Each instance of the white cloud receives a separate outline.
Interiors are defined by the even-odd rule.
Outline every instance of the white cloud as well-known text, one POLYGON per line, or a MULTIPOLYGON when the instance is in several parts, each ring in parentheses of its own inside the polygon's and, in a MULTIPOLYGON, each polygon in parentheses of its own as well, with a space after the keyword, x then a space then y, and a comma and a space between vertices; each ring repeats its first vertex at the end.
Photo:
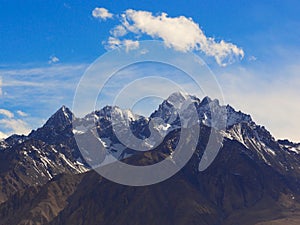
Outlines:
POLYGON ((126 51, 133 50, 133 49, 137 49, 139 46, 139 42, 137 41, 135 41, 127 39, 125 40, 123 40, 123 45, 126 47, 126 51))
POLYGON ((97 8, 99 7, 95 8, 92 12, 93 17, 103 19, 101 20, 106 20, 106 19, 114 17, 112 16, 114 15, 107 10, 108 9, 102 8, 97 8))
POLYGON ((3 115, 9 118, 13 118, 14 116, 14 114, 8 110, 4 109, 0 109, 0 115, 3 115))
MULTIPOLYGON (((14 115, 11 111, 4 109, 0 109, 0 115, 4 115, 6 117, 1 119, 0 120, 0 125, 1 129, 0 134, 0 139, 5 138, 13 134, 28 134, 31 130, 28 125, 24 120, 20 119, 16 119, 15 120, 14 115)), ((17 111, 18 114, 22 116, 23 115, 28 115, 21 111, 17 111)))
POLYGON ((233 44, 222 40, 218 42, 213 38, 205 36, 204 32, 201 29, 198 24, 193 21, 192 18, 187 18, 183 16, 175 17, 170 17, 165 13, 156 16, 147 11, 139 11, 128 9, 121 16, 120 20, 121 24, 111 30, 112 37, 109 38, 107 43, 109 47, 114 48, 126 44, 119 38, 129 33, 137 35, 136 40, 138 40, 140 35, 146 35, 163 40, 166 46, 171 47, 179 51, 187 52, 188 51, 201 51, 208 56, 213 56, 219 65, 224 66, 233 62, 238 58, 244 58, 244 51, 240 48, 233 44))
POLYGON ((127 31, 125 27, 121 25, 119 25, 117 26, 110 31, 111 35, 113 35, 115 37, 119 37, 123 36, 127 34, 127 31))
POLYGON ((0 121, 0 125, 7 131, 5 133, 1 131, 0 132, 5 135, 8 136, 14 134, 28 134, 31 130, 26 122, 20 119, 1 119, 0 121))
POLYGON ((120 40, 119 38, 113 37, 109 37, 106 47, 109 49, 114 49, 119 47, 120 46, 125 46, 126 50, 127 51, 131 50, 136 49, 139 47, 139 41, 129 40, 131 39, 120 40))
POLYGON ((107 46, 105 47, 112 49, 114 49, 118 47, 122 44, 121 40, 117 39, 119 38, 113 37, 109 37, 107 42, 107 46))
POLYGON ((20 110, 19 111, 18 109, 17 114, 22 117, 27 117, 28 115, 28 114, 20 110))
POLYGON ((57 57, 55 56, 50 56, 49 59, 48 63, 51 64, 57 63, 61 60, 57 57))

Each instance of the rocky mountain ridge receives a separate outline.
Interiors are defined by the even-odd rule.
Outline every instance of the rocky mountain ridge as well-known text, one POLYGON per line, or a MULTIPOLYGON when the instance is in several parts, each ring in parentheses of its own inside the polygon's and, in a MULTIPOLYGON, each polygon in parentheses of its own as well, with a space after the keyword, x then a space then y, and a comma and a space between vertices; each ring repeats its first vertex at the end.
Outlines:
POLYGON ((107 106, 100 110, 91 113, 82 118, 76 118, 70 110, 64 106, 60 109, 40 128, 25 136, 13 135, 0 143, 0 207, 0 224, 152 224, 257 224, 275 220, 283 223, 287 219, 298 221, 300 188, 300 145, 284 140, 277 140, 263 127, 256 124, 249 115, 236 111, 230 106, 221 106, 218 101, 207 97, 201 100, 196 97, 179 92, 171 94, 148 118, 137 115, 128 110, 122 110, 116 106, 107 106), (94 165, 80 152, 75 137, 92 142, 102 154, 100 161, 110 156, 130 164, 142 166, 152 164, 171 156, 177 145, 182 129, 190 128, 196 125, 200 127, 199 139, 194 153, 189 161, 180 172, 168 180, 148 187, 128 187, 114 183, 103 178, 91 170, 94 165), (211 132, 217 133, 222 138, 221 149, 212 163, 205 171, 199 171, 199 164, 204 156, 211 132), (130 135, 143 141, 143 147, 154 150, 140 152, 119 140, 130 135), (196 111, 197 120, 189 120, 196 111), (19 213, 20 218, 13 218, 13 213, 19 213), (163 215, 158 211, 154 208, 162 208, 163 215), (115 134, 114 128, 118 128, 119 136, 115 134), (140 207, 142 199, 146 199, 143 203, 145 207, 140 207), (181 194, 181 202, 175 201, 181 194))

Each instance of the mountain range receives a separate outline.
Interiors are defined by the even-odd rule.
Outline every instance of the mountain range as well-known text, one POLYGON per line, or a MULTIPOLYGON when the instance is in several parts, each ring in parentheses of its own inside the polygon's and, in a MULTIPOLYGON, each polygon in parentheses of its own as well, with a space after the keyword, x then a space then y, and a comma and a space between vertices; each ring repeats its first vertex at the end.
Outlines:
MULTIPOLYGON (((179 92, 171 94, 149 117, 137 115, 129 110, 123 110, 116 106, 110 106, 91 112, 82 118, 77 118, 67 107, 63 106, 49 118, 43 126, 27 135, 13 135, 0 142, 0 225, 30 224, 75 225, 117 225, 151 225, 155 224, 174 225, 233 225, 300 224, 300 145, 286 140, 276 140, 266 128, 255 123, 251 116, 239 111, 228 105, 224 106, 208 97, 202 99, 179 92), (145 186, 127 186, 110 181, 93 170, 100 162, 110 159, 107 163, 112 165, 117 160, 133 165, 140 166, 151 165, 172 157, 180 139, 181 131, 194 125, 199 126, 199 135, 193 155, 178 173, 163 182, 145 186), (222 138, 218 154, 203 170, 199 169, 212 133, 222 138), (96 146, 97 161, 90 151, 90 158, 77 146, 79 140, 86 140, 89 145, 96 146), (138 151, 126 141, 131 136, 143 141, 143 147, 152 150, 146 151, 138 151), (196 111, 197 121, 189 120, 196 111), (218 121, 226 121, 220 127, 218 121)), ((80 143, 81 147, 86 148, 85 143, 80 143)))

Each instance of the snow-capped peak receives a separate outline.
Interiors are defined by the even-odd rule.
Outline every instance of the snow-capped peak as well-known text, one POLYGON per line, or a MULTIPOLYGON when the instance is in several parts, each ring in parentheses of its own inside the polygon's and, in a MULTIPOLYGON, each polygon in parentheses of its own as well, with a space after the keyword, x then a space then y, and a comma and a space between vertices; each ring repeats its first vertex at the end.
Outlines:
POLYGON ((183 91, 177 91, 179 92, 175 92, 168 97, 166 101, 168 101, 168 102, 176 107, 176 106, 180 106, 184 101, 186 101, 189 96, 188 94, 181 92, 183 91))
POLYGON ((129 109, 124 110, 116 106, 106 106, 99 110, 94 112, 93 114, 98 118, 95 119, 104 118, 109 119, 109 120, 113 118, 116 119, 120 119, 128 121, 134 121, 141 117, 135 114, 129 109))

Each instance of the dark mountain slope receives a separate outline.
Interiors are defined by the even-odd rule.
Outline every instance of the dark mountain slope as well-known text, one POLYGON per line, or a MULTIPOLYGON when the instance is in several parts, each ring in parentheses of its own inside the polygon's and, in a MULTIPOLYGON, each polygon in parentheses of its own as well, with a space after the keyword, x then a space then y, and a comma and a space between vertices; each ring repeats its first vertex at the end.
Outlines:
POLYGON ((42 186, 34 186, 30 187, 23 191, 21 191, 12 196, 4 203, 0 205, 0 225, 15 224, 31 224, 42 225, 47 223, 59 214, 66 206, 68 197, 72 195, 77 186, 80 182, 83 176, 79 175, 75 175, 66 174, 62 175, 59 175, 49 182, 42 186))
POLYGON ((177 175, 172 178, 157 185, 153 185, 145 187, 132 187, 120 185, 111 182, 100 178, 98 174, 88 172, 74 194, 69 199, 69 204, 51 224, 125 224, 123 225, 153 224, 218 224, 219 216, 214 206, 206 200, 204 196, 201 196, 195 187, 185 180, 182 174, 177 175))

